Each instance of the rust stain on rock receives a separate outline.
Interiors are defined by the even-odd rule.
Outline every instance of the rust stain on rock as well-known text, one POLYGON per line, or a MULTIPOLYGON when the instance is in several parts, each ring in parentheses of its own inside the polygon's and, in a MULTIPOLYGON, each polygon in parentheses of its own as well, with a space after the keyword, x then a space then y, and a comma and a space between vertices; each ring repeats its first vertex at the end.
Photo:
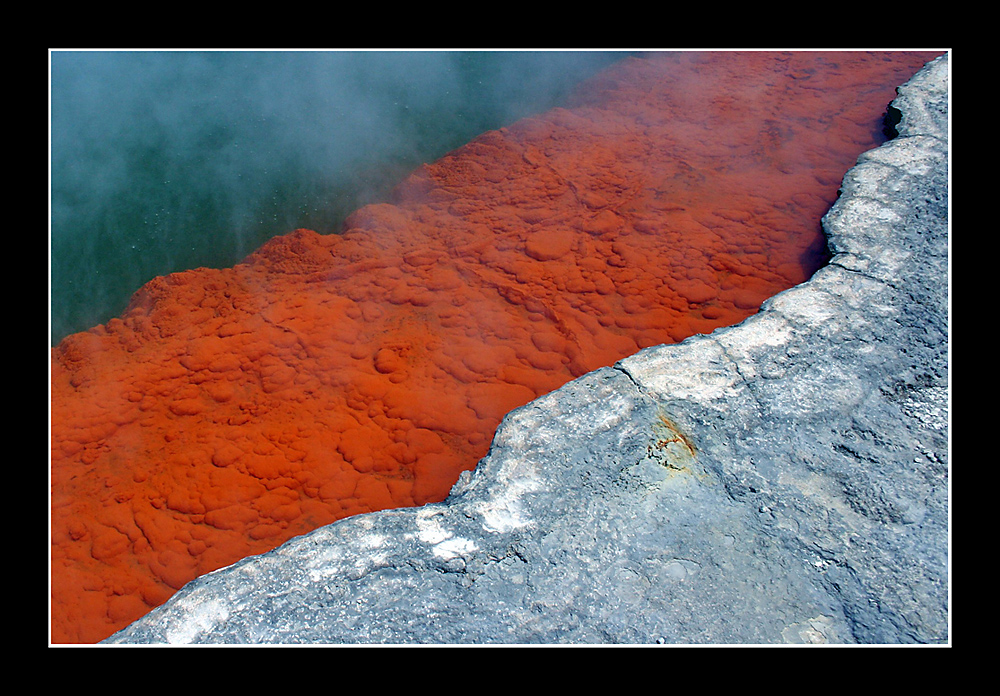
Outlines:
POLYGON ((658 428, 658 437, 655 446, 661 449, 665 449, 670 447, 679 446, 687 452, 693 458, 696 453, 696 449, 690 440, 671 420, 661 413, 658 416, 659 423, 662 427, 658 428))
POLYGON ((669 418, 661 412, 653 426, 654 436, 654 441, 648 448, 647 454, 650 458, 673 474, 685 473, 690 474, 696 474, 695 461, 697 450, 690 438, 669 418))

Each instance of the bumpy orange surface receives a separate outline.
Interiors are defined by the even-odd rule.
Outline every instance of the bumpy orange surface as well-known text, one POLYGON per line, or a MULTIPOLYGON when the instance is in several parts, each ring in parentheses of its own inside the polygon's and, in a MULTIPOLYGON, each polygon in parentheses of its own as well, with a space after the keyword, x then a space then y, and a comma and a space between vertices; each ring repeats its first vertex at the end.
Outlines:
POLYGON ((579 376, 651 345, 674 341, 745 319, 769 296, 804 280, 823 262, 820 218, 836 198, 839 182, 861 152, 875 145, 882 115, 896 88, 935 54, 771 53, 660 54, 626 60, 592 81, 570 105, 483 135, 406 179, 391 202, 362 208, 333 236, 300 229, 276 238, 234 268, 192 270, 154 279, 139 290, 121 318, 67 338, 52 350, 51 441, 52 642, 96 642, 141 616, 195 577, 349 515, 442 500, 461 472, 477 465, 504 413, 579 376))

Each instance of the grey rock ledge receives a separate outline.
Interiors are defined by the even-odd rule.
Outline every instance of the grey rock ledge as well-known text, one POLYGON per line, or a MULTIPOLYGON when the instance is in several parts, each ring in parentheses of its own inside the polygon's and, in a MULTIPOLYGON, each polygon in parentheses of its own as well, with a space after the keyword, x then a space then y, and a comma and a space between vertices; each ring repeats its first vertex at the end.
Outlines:
POLYGON ((738 325, 647 350, 577 380, 507 415, 475 473, 464 475, 444 503, 348 518, 190 582, 165 604, 104 642, 169 644, 540 643, 604 644, 947 643, 949 639, 948 569, 949 339, 948 286, 948 55, 931 62, 899 90, 894 105, 902 115, 898 137, 861 156, 843 181, 842 196, 823 219, 833 259, 811 279, 766 301, 760 312, 738 325))

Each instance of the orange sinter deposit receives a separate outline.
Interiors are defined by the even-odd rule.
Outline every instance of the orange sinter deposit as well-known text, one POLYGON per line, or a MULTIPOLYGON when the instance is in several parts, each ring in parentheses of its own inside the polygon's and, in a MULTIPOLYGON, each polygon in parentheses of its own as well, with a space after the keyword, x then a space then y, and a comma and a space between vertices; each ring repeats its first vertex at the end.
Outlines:
POLYGON ((365 206, 347 220, 340 235, 298 230, 275 238, 234 268, 192 270, 154 279, 140 289, 120 318, 63 340, 51 353, 51 642, 97 642, 146 613, 195 577, 349 515, 443 500, 461 472, 476 467, 504 414, 578 376, 648 347, 735 323, 754 313, 764 299, 807 279, 825 259, 820 218, 834 201, 842 178, 861 152, 879 144, 880 119, 899 86, 936 54, 926 53, 662 53, 627 59, 589 82, 569 105, 488 133, 409 176, 390 203, 365 206))

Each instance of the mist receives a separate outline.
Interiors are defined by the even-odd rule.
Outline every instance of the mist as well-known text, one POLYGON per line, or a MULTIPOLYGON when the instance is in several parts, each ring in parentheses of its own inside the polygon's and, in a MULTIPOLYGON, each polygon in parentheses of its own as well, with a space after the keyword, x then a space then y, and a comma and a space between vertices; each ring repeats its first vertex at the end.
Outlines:
POLYGON ((433 161, 479 134, 558 105, 579 82, 627 55, 621 52, 549 51, 53 51, 50 55, 51 145, 50 252, 50 338, 53 345, 70 333, 87 329, 122 313, 132 294, 152 277, 190 268, 232 266, 272 237, 303 226, 324 233, 337 233, 345 216, 365 204, 386 199, 392 187, 422 163, 433 161))

